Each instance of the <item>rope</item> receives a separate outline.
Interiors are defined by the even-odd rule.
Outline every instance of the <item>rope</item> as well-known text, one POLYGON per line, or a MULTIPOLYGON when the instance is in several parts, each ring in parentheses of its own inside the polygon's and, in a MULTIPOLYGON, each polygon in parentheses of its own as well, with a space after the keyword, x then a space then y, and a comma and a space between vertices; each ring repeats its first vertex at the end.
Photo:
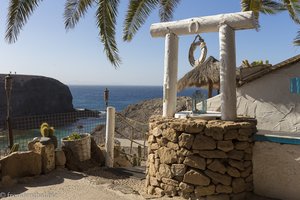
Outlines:
POLYGON ((141 125, 146 125, 146 126, 149 124, 143 123, 141 122, 127 117, 119 113, 116 113, 116 115, 117 115, 124 119, 125 120, 132 121, 141 125))

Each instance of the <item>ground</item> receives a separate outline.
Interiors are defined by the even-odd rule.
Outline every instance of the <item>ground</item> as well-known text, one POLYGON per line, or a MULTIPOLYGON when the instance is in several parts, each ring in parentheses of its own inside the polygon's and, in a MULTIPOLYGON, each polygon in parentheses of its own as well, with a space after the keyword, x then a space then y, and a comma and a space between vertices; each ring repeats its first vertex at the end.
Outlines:
MULTIPOLYGON (((27 200, 31 199, 38 200, 46 199, 51 200, 53 199, 58 200, 83 200, 81 199, 90 200, 98 199, 109 200, 134 200, 153 199, 168 200, 166 199, 178 200, 182 198, 166 198, 168 197, 159 198, 147 195, 143 192, 144 180, 144 174, 140 173, 142 170, 136 168, 134 169, 119 169, 95 168, 83 173, 81 173, 70 171, 63 169, 56 170, 46 175, 42 175, 37 177, 24 178, 19 180, 17 184, 12 187, 0 188, 0 193, 1 197, 8 197, 4 200, 17 199, 27 200)), ((268 200, 256 196, 251 199, 260 200, 268 200)))

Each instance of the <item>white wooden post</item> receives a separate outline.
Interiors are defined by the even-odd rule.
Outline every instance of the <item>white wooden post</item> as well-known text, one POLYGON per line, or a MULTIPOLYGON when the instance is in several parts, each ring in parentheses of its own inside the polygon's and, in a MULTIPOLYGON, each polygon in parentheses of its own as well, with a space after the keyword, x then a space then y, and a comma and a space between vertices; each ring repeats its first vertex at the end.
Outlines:
POLYGON ((105 163, 107 167, 113 167, 114 161, 114 144, 115 126, 115 108, 113 107, 107 107, 106 126, 106 131, 105 146, 106 154, 105 159, 105 163))
POLYGON ((164 83, 163 88, 164 86, 163 93, 163 117, 173 117, 176 111, 177 91, 177 84, 178 62, 178 36, 173 33, 168 33, 165 37, 165 49, 164 70, 164 83))
POLYGON ((220 52, 220 73, 221 107, 221 120, 236 120, 236 110, 237 112, 236 103, 236 63, 235 40, 235 32, 230 26, 225 23, 220 24, 219 30, 220 52))

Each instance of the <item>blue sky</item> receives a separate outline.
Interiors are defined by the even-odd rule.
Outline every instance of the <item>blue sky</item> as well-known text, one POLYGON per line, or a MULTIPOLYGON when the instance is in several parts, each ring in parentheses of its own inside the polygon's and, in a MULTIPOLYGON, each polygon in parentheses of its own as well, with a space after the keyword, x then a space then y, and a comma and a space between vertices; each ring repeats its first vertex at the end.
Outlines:
MULTIPOLYGON (((63 20, 64 0, 44 0, 25 26, 16 44, 9 44, 4 40, 8 0, 0 0, 0 73, 17 72, 17 74, 30 74, 47 76, 55 78, 66 84, 89 85, 162 85, 163 79, 164 38, 151 38, 149 29, 151 24, 159 21, 157 9, 153 12, 131 43, 122 41, 122 27, 128 0, 121 0, 117 25, 117 40, 122 62, 119 68, 115 69, 107 60, 103 51, 103 47, 98 38, 98 31, 95 24, 95 8, 91 8, 87 14, 73 30, 66 32, 64 28, 63 20)), ((246 58, 251 62, 255 60, 269 60, 273 65, 295 55, 299 54, 299 47, 293 46, 292 41, 300 27, 293 23, 286 12, 271 16, 261 14, 260 21, 261 28, 259 31, 251 30, 237 31, 236 38, 237 66, 246 58)), ((240 12, 240 0, 183 0, 175 11, 174 20, 225 13, 240 12)), ((188 61, 188 52, 190 44, 194 40, 194 36, 181 36, 179 40, 179 78, 192 69, 188 61)), ((201 34, 207 43, 209 55, 219 58, 219 42, 218 33, 201 34)))

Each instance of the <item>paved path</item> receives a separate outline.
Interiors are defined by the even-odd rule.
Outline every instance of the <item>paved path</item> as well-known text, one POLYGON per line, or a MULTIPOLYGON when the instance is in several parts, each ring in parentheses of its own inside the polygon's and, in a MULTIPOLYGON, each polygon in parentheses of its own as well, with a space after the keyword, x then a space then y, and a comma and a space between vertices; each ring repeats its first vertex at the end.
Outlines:
MULTIPOLYGON (((114 138, 119 141, 121 146, 124 147, 130 147, 131 141, 127 139, 118 138, 114 138)), ((136 142, 142 145, 144 144, 144 141, 142 140, 133 140, 136 142)), ((133 147, 136 147, 137 149, 138 145, 139 144, 134 143, 133 142, 133 147)), ((147 142, 146 141, 145 146, 147 146, 147 142)))
MULTIPOLYGON (((0 188, 0 197, 8 197, 4 200, 18 199, 27 200, 107 200, 139 200, 148 199, 171 200, 183 200, 181 197, 171 198, 166 197, 160 198, 148 196, 143 192, 144 182, 143 168, 127 169, 119 169, 95 168, 83 173, 79 173, 66 170, 67 169, 55 170, 49 174, 31 178, 24 178, 20 180, 18 184, 8 188, 0 188)), ((266 200, 268 199, 254 196, 247 200, 266 200)))

